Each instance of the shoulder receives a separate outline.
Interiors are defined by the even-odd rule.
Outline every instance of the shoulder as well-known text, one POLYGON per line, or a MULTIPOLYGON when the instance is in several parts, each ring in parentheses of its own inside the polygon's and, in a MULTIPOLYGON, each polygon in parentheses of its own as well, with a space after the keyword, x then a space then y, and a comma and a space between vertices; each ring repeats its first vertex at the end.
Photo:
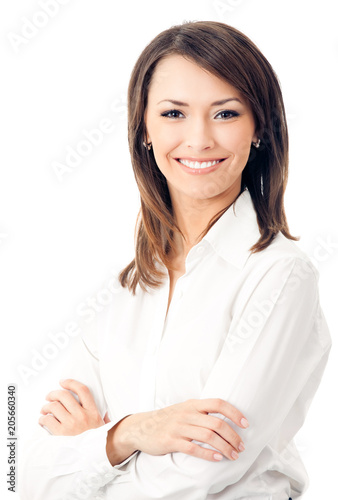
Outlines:
POLYGON ((296 303, 301 300, 307 301, 309 305, 319 302, 318 289, 318 271, 307 254, 293 241, 288 239, 279 233, 268 247, 259 252, 251 253, 244 265, 240 274, 238 293, 238 303, 247 302, 252 296, 259 296, 261 300, 268 297, 273 297, 273 303, 276 297, 282 296, 287 296, 289 301, 296 303))
POLYGON ((285 237, 282 233, 278 233, 269 246, 260 252, 252 253, 249 258, 246 264, 253 268, 257 268, 268 269, 272 267, 278 267, 295 272, 303 270, 303 272, 311 275, 314 281, 318 281, 319 274, 317 269, 310 258, 307 253, 302 250, 296 242, 285 237))

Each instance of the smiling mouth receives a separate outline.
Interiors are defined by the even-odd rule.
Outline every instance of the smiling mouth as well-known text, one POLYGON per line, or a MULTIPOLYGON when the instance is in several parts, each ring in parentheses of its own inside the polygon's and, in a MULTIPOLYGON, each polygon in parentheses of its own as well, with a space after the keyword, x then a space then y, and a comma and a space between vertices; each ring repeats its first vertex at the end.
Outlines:
POLYGON ((210 161, 192 161, 184 159, 177 158, 176 160, 187 167, 195 170, 198 169, 203 169, 211 167, 216 165, 226 159, 226 158, 210 161))

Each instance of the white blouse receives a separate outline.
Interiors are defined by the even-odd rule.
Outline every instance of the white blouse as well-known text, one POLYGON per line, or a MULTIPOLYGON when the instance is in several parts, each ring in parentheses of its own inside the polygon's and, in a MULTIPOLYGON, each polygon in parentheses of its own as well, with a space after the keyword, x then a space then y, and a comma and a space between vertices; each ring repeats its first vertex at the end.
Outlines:
POLYGON ((77 379, 91 389, 102 417, 108 409, 111 423, 75 436, 54 436, 38 425, 35 434, 27 443, 19 481, 21 500, 64 500, 85 499, 150 500, 154 499, 173 500, 237 499, 276 500, 300 499, 308 484, 308 477, 292 438, 302 425, 325 368, 331 346, 331 339, 318 299, 318 273, 307 256, 294 243, 279 233, 269 247, 252 255, 248 250, 260 237, 255 211, 247 189, 212 227, 204 238, 191 249, 186 259, 186 273, 178 279, 166 319, 169 290, 169 275, 160 288, 145 293, 138 287, 136 297, 120 286, 116 278, 110 282, 112 301, 87 324, 73 344, 69 365, 59 377, 77 379), (241 429, 220 414, 212 414, 227 421, 242 438, 246 448, 235 462, 224 457, 220 462, 211 462, 179 452, 158 456, 137 452, 115 467, 111 466, 105 452, 107 431, 126 415, 163 408, 192 398, 222 398, 238 408, 250 422, 250 428, 241 429))

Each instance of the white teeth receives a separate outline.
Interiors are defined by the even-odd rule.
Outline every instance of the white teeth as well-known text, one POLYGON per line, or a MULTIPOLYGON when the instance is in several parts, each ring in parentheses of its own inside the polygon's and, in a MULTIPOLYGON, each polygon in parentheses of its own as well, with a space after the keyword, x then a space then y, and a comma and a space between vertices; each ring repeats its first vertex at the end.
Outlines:
POLYGON ((220 160, 205 162, 191 161, 180 159, 178 161, 186 166, 190 168, 197 169, 201 169, 210 167, 215 165, 221 161, 222 160, 220 160))

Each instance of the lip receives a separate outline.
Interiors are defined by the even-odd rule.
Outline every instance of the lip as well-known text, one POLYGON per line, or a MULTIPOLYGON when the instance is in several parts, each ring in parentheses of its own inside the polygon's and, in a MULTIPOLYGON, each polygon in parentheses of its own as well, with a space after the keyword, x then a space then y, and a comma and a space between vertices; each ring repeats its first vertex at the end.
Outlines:
POLYGON ((202 175, 207 174, 216 170, 221 166, 223 165, 223 163, 229 158, 200 158, 184 157, 180 157, 178 158, 174 158, 177 163, 182 169, 184 171, 192 175, 202 175), (179 159, 181 159, 191 161, 205 162, 210 161, 219 161, 217 164, 206 168, 201 169, 194 169, 186 166, 181 163, 180 163, 179 159))
POLYGON ((204 158, 190 157, 178 157, 174 159, 177 160, 184 160, 202 162, 200 163, 205 162, 223 160, 227 158, 222 157, 208 157, 204 158))

